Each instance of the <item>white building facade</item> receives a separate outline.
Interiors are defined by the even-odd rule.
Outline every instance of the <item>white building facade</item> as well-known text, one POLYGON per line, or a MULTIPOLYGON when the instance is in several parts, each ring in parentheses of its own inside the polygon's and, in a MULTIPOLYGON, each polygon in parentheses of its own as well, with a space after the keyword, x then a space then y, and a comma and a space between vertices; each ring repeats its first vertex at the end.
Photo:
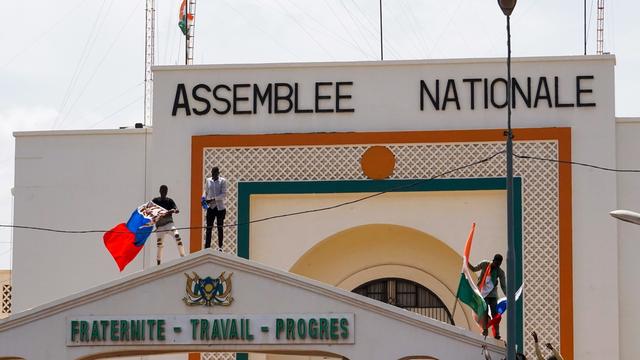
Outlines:
MULTIPOLYGON (((200 204, 203 182, 215 165, 229 182, 226 225, 224 251, 269 266, 373 297, 380 285, 380 300, 428 315, 425 304, 412 303, 403 287, 414 284, 441 302, 442 321, 476 333, 472 314, 462 305, 454 312, 462 249, 472 222, 478 223, 471 259, 473 263, 506 251, 506 200, 504 174, 504 128, 506 121, 505 62, 501 59, 168 67, 154 68, 153 128, 91 131, 16 132, 15 224, 73 230, 97 230, 82 235, 14 230, 13 310, 14 314, 155 265, 155 239, 151 236, 141 255, 121 274, 102 245, 102 231, 126 220, 132 209, 156 196, 163 183, 182 212, 173 217, 191 254, 202 248, 204 219, 200 204)), ((634 134, 640 131, 637 119, 615 119, 614 56, 527 58, 513 60, 515 160, 518 283, 524 283, 523 302, 517 307, 519 343, 531 353, 530 331, 559 346, 566 359, 635 359, 640 352, 637 342, 640 292, 630 285, 635 273, 636 227, 617 223, 606 214, 615 208, 633 208, 640 196, 634 185, 636 175, 561 164, 554 160, 583 162, 610 168, 640 168, 634 134)), ((165 240, 165 259, 177 258, 175 246, 165 240)), ((275 355, 251 355, 252 359, 280 359, 275 355)))

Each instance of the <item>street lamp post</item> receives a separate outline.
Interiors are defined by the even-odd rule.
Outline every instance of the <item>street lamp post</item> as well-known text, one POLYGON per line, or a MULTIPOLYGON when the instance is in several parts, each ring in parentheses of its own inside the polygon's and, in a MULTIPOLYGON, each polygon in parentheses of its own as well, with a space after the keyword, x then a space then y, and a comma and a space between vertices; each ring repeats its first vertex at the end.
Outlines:
POLYGON ((516 311, 515 294, 517 286, 515 282, 516 276, 515 240, 514 231, 513 172, 513 138, 511 125, 512 89, 511 64, 511 46, 510 23, 510 16, 516 4, 517 0, 498 0, 498 3, 507 20, 507 89, 506 93, 508 113, 507 114, 506 167, 507 209, 507 301, 509 310, 507 313, 507 360, 515 360, 516 352, 516 311))

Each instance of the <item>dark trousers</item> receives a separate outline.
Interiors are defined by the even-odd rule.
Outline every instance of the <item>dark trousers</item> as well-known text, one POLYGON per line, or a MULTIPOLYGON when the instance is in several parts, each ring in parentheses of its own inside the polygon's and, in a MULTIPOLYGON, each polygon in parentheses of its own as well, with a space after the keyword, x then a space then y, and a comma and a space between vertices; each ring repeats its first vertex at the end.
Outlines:
POLYGON ((223 232, 224 220, 226 213, 226 209, 222 210, 218 210, 216 206, 213 208, 208 208, 206 215, 206 221, 207 225, 205 235, 205 248, 210 248, 211 244, 212 230, 214 222, 214 218, 216 221, 218 241, 218 247, 222 250, 223 242, 223 232))
MULTIPOLYGON (((491 311, 492 317, 492 318, 496 316, 497 314, 497 300, 499 300, 495 297, 486 297, 485 300, 491 311)), ((492 329, 492 330, 494 337, 498 336, 499 337, 500 336, 499 329, 499 323, 495 325, 494 325, 492 329)))

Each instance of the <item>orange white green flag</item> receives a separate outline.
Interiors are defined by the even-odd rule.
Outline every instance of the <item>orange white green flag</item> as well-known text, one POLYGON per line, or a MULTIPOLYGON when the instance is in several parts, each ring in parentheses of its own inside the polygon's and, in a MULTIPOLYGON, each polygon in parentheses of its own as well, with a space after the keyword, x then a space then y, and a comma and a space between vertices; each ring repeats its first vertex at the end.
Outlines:
POLYGON ((178 22, 179 27, 185 36, 187 34, 188 30, 192 23, 194 19, 194 17, 192 13, 188 13, 187 8, 187 0, 183 0, 180 7, 179 14, 179 24, 178 22))
POLYGON ((474 311, 477 323, 484 329, 486 327, 486 323, 488 316, 488 307, 478 288, 472 278, 471 273, 468 267, 470 253, 476 224, 473 223, 465 246, 462 264, 461 274, 458 288, 457 297, 463 303, 469 306, 474 311))

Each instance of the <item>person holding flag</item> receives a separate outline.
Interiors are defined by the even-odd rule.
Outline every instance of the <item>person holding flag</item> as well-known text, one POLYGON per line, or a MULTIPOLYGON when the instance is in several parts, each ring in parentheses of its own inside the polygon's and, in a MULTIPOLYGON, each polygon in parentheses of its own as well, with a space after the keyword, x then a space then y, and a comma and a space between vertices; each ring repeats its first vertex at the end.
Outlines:
MULTIPOLYGON (((468 265, 472 243, 476 225, 477 224, 473 223, 466 243, 463 256, 461 274, 456 297, 463 303, 469 306, 474 311, 476 320, 479 326, 483 329, 483 333, 486 335, 487 324, 488 320, 488 307, 485 300, 473 279, 468 265)), ((455 315, 455 306, 453 312, 455 315)))
POLYGON ((120 223, 110 230, 104 233, 103 238, 104 245, 115 261, 120 271, 123 271, 126 266, 134 259, 143 247, 147 239, 152 232, 157 221, 167 215, 168 211, 162 207, 150 201, 134 210, 126 223, 120 223))
MULTIPOLYGON (((490 317, 493 319, 499 313, 497 308, 498 302, 498 294, 497 287, 499 282, 502 291, 506 296, 506 286, 505 273, 500 267, 503 261, 503 258, 501 254, 495 254, 492 261, 485 260, 473 267, 470 263, 467 263, 468 268, 474 272, 481 271, 480 279, 478 283, 478 287, 482 296, 489 307, 491 311, 490 317)), ((492 323, 492 331, 495 339, 500 339, 499 325, 499 321, 497 321, 492 323)), ((488 331, 484 328, 483 335, 487 335, 488 331)))
POLYGON ((178 231, 174 224, 172 214, 178 214, 179 210, 173 199, 167 197, 168 189, 167 185, 161 185, 159 189, 160 197, 156 197, 151 201, 155 204, 168 211, 165 215, 159 218, 155 224, 157 237, 157 264, 160 265, 162 260, 163 248, 163 240, 166 235, 170 235, 172 234, 175 239, 180 257, 185 257, 185 252, 184 247, 178 231))

